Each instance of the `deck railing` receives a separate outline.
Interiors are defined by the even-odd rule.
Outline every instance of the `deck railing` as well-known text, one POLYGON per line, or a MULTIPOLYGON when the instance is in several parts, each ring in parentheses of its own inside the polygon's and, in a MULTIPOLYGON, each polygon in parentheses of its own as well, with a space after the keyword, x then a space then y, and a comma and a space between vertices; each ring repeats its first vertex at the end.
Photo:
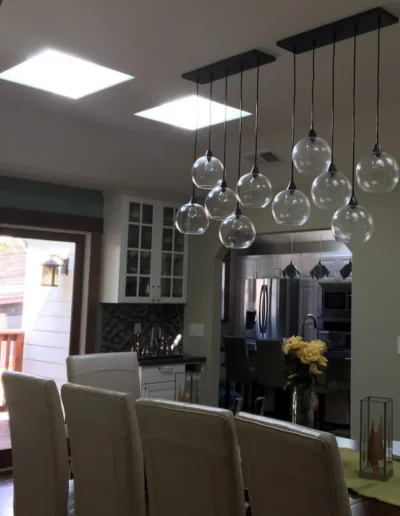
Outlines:
MULTIPOLYGON (((22 371, 24 339, 25 333, 21 330, 0 330, 0 373, 6 370, 18 372, 22 371)), ((4 410, 5 406, 2 383, 0 381, 0 410, 4 410)))

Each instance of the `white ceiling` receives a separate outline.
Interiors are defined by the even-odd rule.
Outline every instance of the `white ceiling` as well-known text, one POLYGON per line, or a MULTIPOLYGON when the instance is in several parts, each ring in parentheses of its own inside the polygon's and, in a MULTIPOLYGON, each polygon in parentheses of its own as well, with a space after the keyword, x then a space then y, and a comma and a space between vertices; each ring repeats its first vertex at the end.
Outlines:
MULTIPOLYGON (((4 174, 107 189, 121 188, 179 197, 189 194, 193 133, 133 116, 137 112, 194 91, 194 85, 180 78, 182 73, 253 48, 264 50, 277 56, 277 62, 261 69, 261 148, 270 148, 267 135, 290 128, 291 55, 275 46, 275 42, 282 38, 375 6, 378 2, 371 0, 339 0, 333 1, 297 0, 205 0, 198 2, 187 0, 27 0, 4 0, 0 10, 0 70, 7 69, 46 47, 53 47, 135 76, 134 80, 75 101, 0 80, 0 166, 4 174)), ((359 37, 358 98, 357 105, 360 112, 373 109, 375 54, 375 36, 370 34, 359 37)), ((385 57, 382 67, 383 102, 387 107, 399 103, 398 80, 393 80, 393 73, 397 73, 397 50, 400 44, 400 25, 383 30, 382 49, 385 57)), ((339 114, 349 111, 351 81, 352 43, 348 41, 337 45, 337 106, 339 114)), ((317 50, 316 120, 329 120, 330 100, 330 48, 317 50)), ((299 107, 298 124, 308 123, 310 54, 298 57, 299 107)), ((228 137, 229 165, 235 175, 237 158, 237 122, 231 122, 228 137)), ((255 72, 245 74, 244 109, 254 112, 255 72)), ((254 117, 249 117, 244 124, 245 136, 244 151, 251 152, 254 117)), ((238 80, 235 76, 229 84, 229 103, 238 107, 238 80)), ((214 128, 214 154, 221 153, 222 125, 214 128)), ((215 100, 223 100, 223 83, 215 85, 215 100)), ((200 133, 200 153, 206 150, 206 129, 200 133)), ((398 14, 396 4, 388 8, 398 14)))

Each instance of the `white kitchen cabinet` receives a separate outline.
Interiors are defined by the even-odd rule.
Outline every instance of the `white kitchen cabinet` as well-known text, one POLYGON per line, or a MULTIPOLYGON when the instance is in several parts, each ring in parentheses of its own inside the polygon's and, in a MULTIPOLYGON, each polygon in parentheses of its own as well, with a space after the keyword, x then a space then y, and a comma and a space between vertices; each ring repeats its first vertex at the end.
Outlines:
POLYGON ((178 384, 178 393, 179 391, 179 386, 184 380, 185 364, 173 364, 173 365, 149 367, 140 367, 141 389, 141 396, 145 398, 154 398, 175 401, 175 391, 176 381, 178 384))
POLYGON ((101 302, 112 303, 186 303, 188 252, 188 238, 177 230, 174 223, 177 206, 125 196, 121 196, 105 203, 101 289, 101 302))
POLYGON ((281 262, 280 255, 260 255, 259 259, 258 278, 275 278, 280 277, 281 269, 281 262))
POLYGON ((259 265, 259 256, 247 256, 242 259, 242 271, 243 277, 244 279, 248 278, 252 278, 254 279, 258 278, 259 270, 258 271, 259 265))

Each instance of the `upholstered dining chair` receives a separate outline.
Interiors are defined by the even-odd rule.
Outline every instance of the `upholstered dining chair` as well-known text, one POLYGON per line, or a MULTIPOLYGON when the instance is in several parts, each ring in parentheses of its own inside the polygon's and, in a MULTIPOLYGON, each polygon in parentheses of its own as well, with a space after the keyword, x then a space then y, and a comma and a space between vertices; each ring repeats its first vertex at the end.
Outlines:
POLYGON ((244 516, 245 510, 244 491, 239 452, 232 413, 227 410, 182 403, 150 399, 139 399, 136 404, 136 408, 143 449, 149 499, 149 516, 203 516, 207 515, 230 516, 244 516))
POLYGON ((67 376, 70 383, 129 393, 133 395, 135 399, 140 398, 140 382, 137 356, 136 352, 118 352, 114 353, 106 353, 68 356, 66 361, 67 365, 67 376))
POLYGON ((242 459, 245 484, 248 489, 252 516, 263 516, 268 513, 277 516, 291 516, 295 514, 301 516, 350 516, 351 512, 346 485, 344 481, 341 460, 336 440, 334 435, 277 420, 248 414, 242 412, 235 418, 235 422, 242 459))
POLYGON ((73 483, 69 481, 69 469, 68 454, 63 415, 59 393, 53 380, 38 378, 21 373, 5 371, 2 376, 7 408, 9 415, 13 465, 14 497, 14 516, 65 516, 73 513, 73 483))
POLYGON ((74 473, 76 516, 145 516, 145 494, 143 456, 135 411, 135 397, 131 394, 71 384, 63 384, 61 391, 68 425, 74 473))

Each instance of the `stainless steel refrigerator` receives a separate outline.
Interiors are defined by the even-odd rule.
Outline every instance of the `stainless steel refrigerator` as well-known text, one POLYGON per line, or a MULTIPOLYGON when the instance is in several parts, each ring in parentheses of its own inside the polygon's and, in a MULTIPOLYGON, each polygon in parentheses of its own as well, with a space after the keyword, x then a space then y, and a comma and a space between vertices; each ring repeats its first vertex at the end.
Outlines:
POLYGON ((287 338, 293 335, 297 335, 299 330, 299 280, 279 279, 274 278, 258 279, 253 279, 249 278, 245 280, 244 291, 244 314, 245 338, 250 339, 262 338, 265 339, 280 339, 287 338))

